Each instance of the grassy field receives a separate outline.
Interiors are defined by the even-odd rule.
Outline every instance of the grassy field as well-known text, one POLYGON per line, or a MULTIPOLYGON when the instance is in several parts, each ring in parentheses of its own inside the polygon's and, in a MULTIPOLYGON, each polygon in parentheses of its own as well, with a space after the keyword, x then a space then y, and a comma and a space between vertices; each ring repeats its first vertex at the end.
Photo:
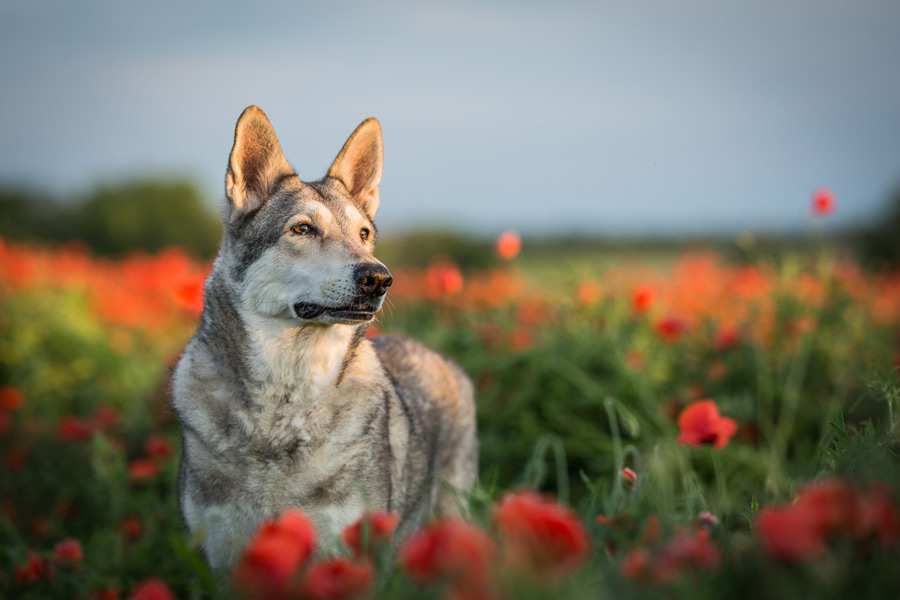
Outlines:
MULTIPOLYGON (((78 246, 48 247, 0 242, 0 495, 0 598, 56 598, 355 597, 428 598, 810 597, 889 597, 899 588, 898 433, 900 418, 900 273, 869 273, 836 249, 815 243, 773 253, 738 244, 714 250, 546 248, 500 260, 490 246, 467 248, 465 254, 394 267, 389 257, 403 255, 403 248, 385 249, 395 280, 386 308, 371 332, 407 332, 456 359, 477 385, 482 475, 472 498, 470 523, 437 520, 407 540, 350 549, 337 560, 312 560, 312 536, 302 514, 289 514, 255 538, 235 573, 210 574, 181 521, 174 493, 179 437, 167 394, 168 372, 198 320, 206 266, 177 249, 113 260, 97 258, 78 246)), ((390 536, 390 516, 380 515, 361 534, 377 541, 390 536)))

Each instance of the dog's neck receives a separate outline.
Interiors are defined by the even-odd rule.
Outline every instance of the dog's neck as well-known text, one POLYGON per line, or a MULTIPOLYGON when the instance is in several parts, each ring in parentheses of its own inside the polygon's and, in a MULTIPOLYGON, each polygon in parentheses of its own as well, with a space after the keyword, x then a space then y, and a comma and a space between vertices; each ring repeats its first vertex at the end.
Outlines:
POLYGON ((311 400, 319 396, 322 391, 335 385, 354 336, 355 327, 347 325, 315 325, 297 326, 295 320, 277 319, 250 314, 244 316, 249 338, 247 354, 251 371, 255 380, 286 391, 295 399, 311 400))

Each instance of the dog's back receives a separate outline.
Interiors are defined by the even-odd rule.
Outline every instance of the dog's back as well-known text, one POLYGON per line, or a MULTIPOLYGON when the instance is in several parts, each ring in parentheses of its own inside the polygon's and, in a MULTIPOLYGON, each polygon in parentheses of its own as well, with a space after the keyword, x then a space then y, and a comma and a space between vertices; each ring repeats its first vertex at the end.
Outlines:
MULTIPOLYGON (((459 367, 416 341, 400 336, 380 336, 371 341, 389 378, 410 430, 410 450, 407 454, 408 470, 416 478, 427 482, 431 473, 458 490, 470 490, 477 475, 478 451, 475 408, 472 384, 459 367)), ((449 489, 441 489, 426 483, 427 494, 436 498, 428 504, 442 513, 458 513, 460 499, 449 489)), ((409 496, 409 501, 416 501, 414 494, 409 496)))

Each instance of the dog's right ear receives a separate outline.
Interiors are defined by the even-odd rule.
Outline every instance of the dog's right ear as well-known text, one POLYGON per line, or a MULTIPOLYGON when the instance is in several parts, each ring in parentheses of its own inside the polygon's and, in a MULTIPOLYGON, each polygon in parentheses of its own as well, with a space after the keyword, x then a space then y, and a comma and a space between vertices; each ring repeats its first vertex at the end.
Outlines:
POLYGON ((285 176, 296 175, 284 157, 275 132, 263 111, 256 106, 249 106, 243 112, 237 122, 233 145, 226 174, 226 196, 233 211, 248 212, 258 209, 274 190, 278 182, 285 176))

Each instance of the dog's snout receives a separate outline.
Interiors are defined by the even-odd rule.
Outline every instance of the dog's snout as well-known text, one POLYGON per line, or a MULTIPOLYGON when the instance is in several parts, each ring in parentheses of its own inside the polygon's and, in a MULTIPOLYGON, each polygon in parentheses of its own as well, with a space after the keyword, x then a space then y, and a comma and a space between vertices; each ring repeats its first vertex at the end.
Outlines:
POLYGON ((360 265, 355 269, 354 276, 359 289, 362 294, 373 296, 379 296, 384 295, 393 282, 391 274, 385 266, 379 263, 365 263, 360 265))

